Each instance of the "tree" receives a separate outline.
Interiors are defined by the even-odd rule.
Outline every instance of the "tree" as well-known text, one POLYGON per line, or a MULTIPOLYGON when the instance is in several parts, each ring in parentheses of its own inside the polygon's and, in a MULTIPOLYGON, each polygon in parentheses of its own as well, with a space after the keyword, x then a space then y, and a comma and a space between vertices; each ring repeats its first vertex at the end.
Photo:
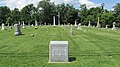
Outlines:
POLYGON ((0 9, 0 23, 6 23, 6 20, 9 16, 10 18, 10 9, 6 6, 1 6, 0 9))
POLYGON ((23 9, 21 11, 21 21, 25 21, 25 23, 29 24, 35 21, 35 19, 33 19, 33 15, 35 12, 35 8, 33 4, 28 4, 27 6, 23 7, 23 9))
POLYGON ((18 23, 19 20, 20 22, 20 12, 18 8, 15 8, 15 9, 11 11, 11 18, 13 23, 18 23))
POLYGON ((108 13, 103 13, 101 17, 102 27, 105 27, 105 25, 109 25, 109 27, 111 27, 113 22, 115 21, 114 18, 113 14, 110 12, 108 13))
POLYGON ((44 25, 44 23, 48 23, 46 24, 51 23, 52 25, 53 21, 53 15, 56 15, 56 7, 54 3, 50 2, 50 0, 43 0, 41 1, 40 1, 37 7, 37 8, 39 12, 39 16, 41 19, 41 21, 44 25))
POLYGON ((116 18, 117 19, 115 19, 119 27, 120 27, 120 15, 119 17, 120 13, 120 3, 118 3, 112 8, 114 8, 114 12, 113 13, 116 18))

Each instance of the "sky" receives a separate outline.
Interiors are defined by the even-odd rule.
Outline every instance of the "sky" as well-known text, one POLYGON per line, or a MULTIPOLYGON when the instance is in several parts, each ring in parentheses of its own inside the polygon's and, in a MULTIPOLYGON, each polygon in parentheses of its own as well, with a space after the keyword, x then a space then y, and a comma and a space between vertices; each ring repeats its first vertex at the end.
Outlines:
MULTIPOLYGON (((105 5, 105 9, 112 10, 113 10, 113 5, 114 7, 116 3, 120 3, 120 0, 51 0, 52 3, 53 1, 56 5, 59 4, 64 3, 72 5, 76 8, 79 9, 81 4, 86 4, 86 5, 88 9, 92 7, 96 7, 101 5, 103 2, 105 5)), ((32 3, 33 3, 36 7, 39 2, 40 1, 42 0, 0 0, 0 6, 7 6, 11 9, 17 8, 21 9, 25 6, 32 3)))

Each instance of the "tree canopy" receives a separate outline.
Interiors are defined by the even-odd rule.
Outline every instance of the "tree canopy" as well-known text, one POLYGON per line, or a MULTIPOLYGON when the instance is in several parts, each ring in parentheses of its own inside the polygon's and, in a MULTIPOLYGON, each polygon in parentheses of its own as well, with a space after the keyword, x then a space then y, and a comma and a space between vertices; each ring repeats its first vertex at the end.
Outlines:
POLYGON ((100 17, 100 23, 102 27, 105 27, 105 25, 109 25, 109 27, 111 27, 113 22, 116 22, 119 27, 120 25, 120 3, 117 3, 114 7, 114 11, 109 11, 106 9, 104 9, 104 5, 106 4, 102 3, 100 7, 95 7, 88 9, 87 10, 86 4, 80 5, 80 9, 76 9, 71 5, 63 3, 61 4, 55 5, 54 2, 50 2, 50 0, 43 0, 38 3, 37 7, 34 6, 34 4, 29 4, 24 7, 20 10, 18 9, 20 8, 16 8, 13 10, 9 10, 11 9, 6 6, 1 6, 0 9, 0 24, 3 23, 7 24, 10 23, 11 25, 11 23, 15 24, 13 23, 23 22, 24 20, 25 24, 34 24, 36 20, 39 24, 53 24, 53 16, 55 16, 56 20, 56 24, 74 24, 76 20, 77 22, 78 23, 82 23, 84 25, 88 25, 89 21, 91 21, 91 24, 96 26, 97 22, 97 18, 100 17))

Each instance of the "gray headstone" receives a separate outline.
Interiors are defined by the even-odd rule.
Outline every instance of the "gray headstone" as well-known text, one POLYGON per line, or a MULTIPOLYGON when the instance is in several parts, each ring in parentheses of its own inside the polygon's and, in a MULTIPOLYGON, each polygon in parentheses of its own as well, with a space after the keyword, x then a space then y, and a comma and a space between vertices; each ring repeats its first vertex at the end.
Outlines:
POLYGON ((0 30, 5 30, 5 26, 3 22, 2 24, 2 29, 0 30))
POLYGON ((9 33, 12 29, 12 26, 9 26, 9 33))
POLYGON ((19 24, 15 24, 15 33, 14 34, 15 36, 20 35, 22 34, 20 30, 20 25, 19 24))
POLYGON ((51 41, 49 45, 49 62, 68 62, 68 41, 51 41))

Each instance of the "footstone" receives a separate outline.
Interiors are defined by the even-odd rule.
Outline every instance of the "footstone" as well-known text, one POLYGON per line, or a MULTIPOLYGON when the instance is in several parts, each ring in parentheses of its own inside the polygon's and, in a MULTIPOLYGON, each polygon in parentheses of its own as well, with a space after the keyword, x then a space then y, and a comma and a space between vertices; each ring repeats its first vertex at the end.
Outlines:
POLYGON ((14 35, 16 36, 21 35, 20 26, 19 24, 15 24, 15 31, 14 35))
POLYGON ((68 41, 51 41, 49 45, 49 62, 51 63, 54 62, 52 63, 59 62, 68 62, 68 41))

